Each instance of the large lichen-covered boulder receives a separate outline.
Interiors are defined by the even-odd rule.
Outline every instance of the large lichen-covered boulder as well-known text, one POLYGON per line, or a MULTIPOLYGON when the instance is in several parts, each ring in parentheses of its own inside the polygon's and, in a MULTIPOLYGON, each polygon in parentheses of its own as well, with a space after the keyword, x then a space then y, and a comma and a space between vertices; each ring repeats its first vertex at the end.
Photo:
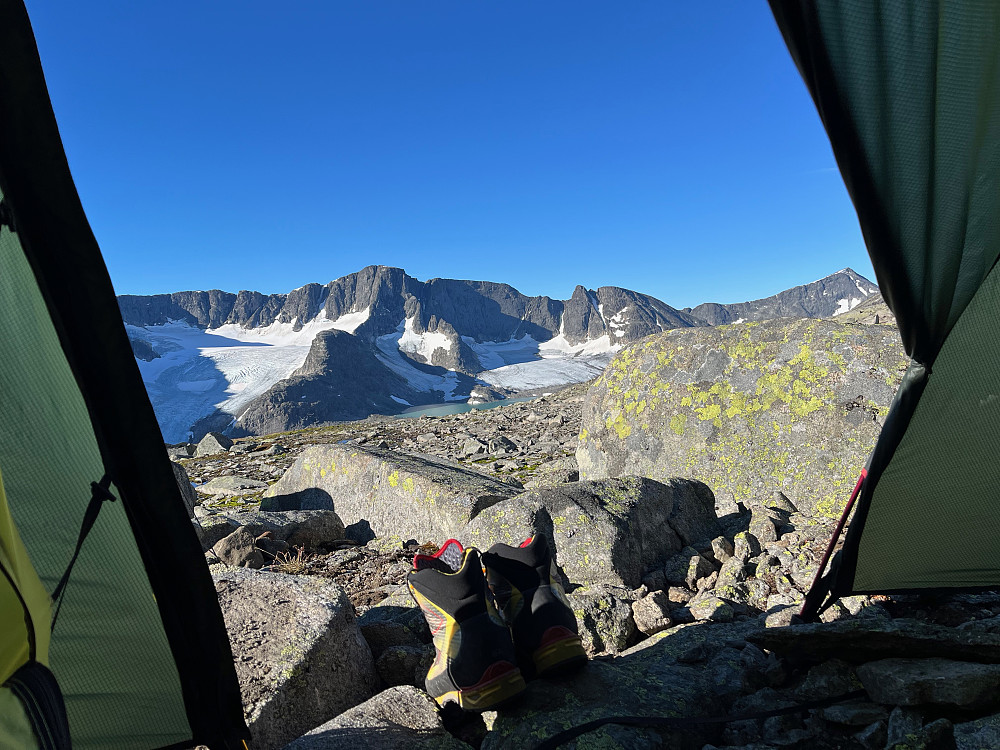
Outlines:
POLYGON ((743 501, 762 501, 780 489, 802 512, 839 515, 876 439, 907 362, 895 327, 838 323, 830 320, 792 320, 784 319, 707 328, 676 329, 646 339, 620 351, 586 396, 577 457, 582 479, 591 479, 636 474, 658 478, 685 476, 701 480, 721 496, 743 501))
POLYGON ((265 493, 265 497, 290 494, 312 487, 326 491, 333 500, 336 513, 347 525, 366 519, 377 536, 396 536, 441 542, 457 535, 476 514, 500 501, 518 494, 522 490, 461 466, 426 457, 353 445, 320 445, 307 448, 276 484, 265 493))
POLYGON ((263 750, 277 748, 373 696, 379 683, 371 652, 358 627, 353 606, 341 588, 328 579, 310 576, 294 576, 241 569, 214 570, 213 576, 234 656, 247 724, 251 732, 254 747, 263 750))
POLYGON ((552 545, 558 564, 572 583, 638 587, 645 573, 663 563, 686 544, 710 540, 720 532, 714 510, 714 500, 711 490, 703 483, 682 479, 661 482, 642 477, 629 476, 615 479, 570 483, 534 490, 496 504, 479 513, 468 525, 459 538, 468 544, 485 550, 498 541, 516 547, 529 537, 542 532, 552 545))

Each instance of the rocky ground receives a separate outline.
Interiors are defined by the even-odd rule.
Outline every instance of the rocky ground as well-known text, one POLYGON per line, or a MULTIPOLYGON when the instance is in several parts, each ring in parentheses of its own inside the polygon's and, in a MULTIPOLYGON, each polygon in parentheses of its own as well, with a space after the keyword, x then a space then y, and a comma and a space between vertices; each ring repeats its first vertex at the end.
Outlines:
POLYGON ((689 480, 627 478, 580 482, 575 459, 585 384, 534 400, 446 417, 383 418, 234 442, 210 436, 199 446, 175 446, 170 449, 198 489, 192 513, 224 605, 250 725, 259 747, 304 750, 329 747, 530 748, 563 729, 614 715, 698 718, 730 716, 732 721, 649 728, 610 724, 564 746, 584 748, 982 748, 1000 745, 1000 594, 855 597, 838 601, 815 626, 793 624, 835 523, 827 515, 802 512, 780 491, 741 502, 717 502, 706 486, 689 480), (536 533, 547 518, 591 664, 570 679, 533 682, 519 705, 479 717, 440 712, 422 691, 424 675, 434 652, 426 625, 402 584, 414 556, 454 535, 482 546, 536 533), (353 501, 375 485, 399 522, 355 518, 353 501), (851 700, 783 715, 755 715, 847 694, 851 700), (417 524, 424 490, 437 499, 426 520, 417 524), (336 661, 350 642, 351 664, 336 661), (468 513, 485 498, 487 509, 468 513))
MULTIPOLYGON (((304 448, 312 445, 345 443, 383 447, 387 449, 416 452, 453 459, 491 476, 529 486, 537 482, 545 482, 550 474, 573 476, 583 397, 589 385, 585 383, 571 386, 528 402, 518 402, 500 407, 438 417, 401 418, 374 416, 362 421, 235 440, 228 449, 207 440, 204 455, 193 455, 197 446, 182 444, 169 448, 172 457, 183 465, 194 485, 202 485, 218 477, 236 476, 270 484, 283 475, 304 448)), ((204 505, 251 506, 260 499, 264 487, 244 487, 242 492, 227 490, 218 493, 204 505)))

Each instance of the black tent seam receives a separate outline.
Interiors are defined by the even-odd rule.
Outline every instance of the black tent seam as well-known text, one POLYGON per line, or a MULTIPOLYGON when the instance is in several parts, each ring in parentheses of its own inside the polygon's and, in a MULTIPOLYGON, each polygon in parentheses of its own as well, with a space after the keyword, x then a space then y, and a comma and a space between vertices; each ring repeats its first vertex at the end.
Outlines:
POLYGON ((72 180, 48 95, 31 27, 22 1, 0 4, 0 100, 20 101, 21 107, 0 112, 0 185, 17 222, 19 239, 84 402, 106 469, 113 474, 156 604, 179 679, 184 705, 194 742, 217 748, 239 748, 248 737, 232 654, 212 582, 179 495, 157 425, 129 345, 108 274, 72 180), (105 332, 99 355, 83 347, 83 324, 73 312, 81 306, 90 310, 90 320, 105 332))

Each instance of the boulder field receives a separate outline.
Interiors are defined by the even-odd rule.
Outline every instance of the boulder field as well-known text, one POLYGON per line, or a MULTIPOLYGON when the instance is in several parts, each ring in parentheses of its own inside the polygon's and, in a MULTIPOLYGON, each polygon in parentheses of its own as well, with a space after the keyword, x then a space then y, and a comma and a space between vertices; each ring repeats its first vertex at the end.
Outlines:
POLYGON ((615 716, 653 717, 659 725, 604 723, 563 747, 759 750, 766 748, 983 748, 1000 746, 1000 703, 995 688, 1000 660, 1000 594, 857 596, 839 600, 816 624, 800 624, 795 617, 833 528, 833 519, 876 437, 904 363, 895 328, 823 321, 775 321, 660 334, 623 350, 597 383, 482 412, 405 420, 384 418, 225 443, 214 436, 199 454, 192 445, 170 447, 218 591, 240 678, 247 720, 257 748, 532 748, 563 730, 615 716), (434 651, 428 626, 404 586, 414 553, 433 551, 450 536, 483 549, 497 542, 515 544, 540 531, 550 539, 591 662, 572 676, 530 682, 523 700, 498 711, 469 716, 438 708, 422 689, 434 651))

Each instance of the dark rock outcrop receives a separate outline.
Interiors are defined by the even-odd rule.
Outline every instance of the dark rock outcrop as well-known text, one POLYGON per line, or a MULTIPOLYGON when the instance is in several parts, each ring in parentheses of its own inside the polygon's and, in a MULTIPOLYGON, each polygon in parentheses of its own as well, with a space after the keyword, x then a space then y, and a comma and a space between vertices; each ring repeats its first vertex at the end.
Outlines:
POLYGON ((290 378, 280 381, 254 402, 237 419, 232 431, 236 434, 265 434, 361 418, 373 413, 399 412, 400 405, 392 396, 416 403, 426 402, 428 394, 415 391, 404 379, 386 367, 361 338, 342 331, 328 330, 318 334, 313 341, 305 362, 290 378))

